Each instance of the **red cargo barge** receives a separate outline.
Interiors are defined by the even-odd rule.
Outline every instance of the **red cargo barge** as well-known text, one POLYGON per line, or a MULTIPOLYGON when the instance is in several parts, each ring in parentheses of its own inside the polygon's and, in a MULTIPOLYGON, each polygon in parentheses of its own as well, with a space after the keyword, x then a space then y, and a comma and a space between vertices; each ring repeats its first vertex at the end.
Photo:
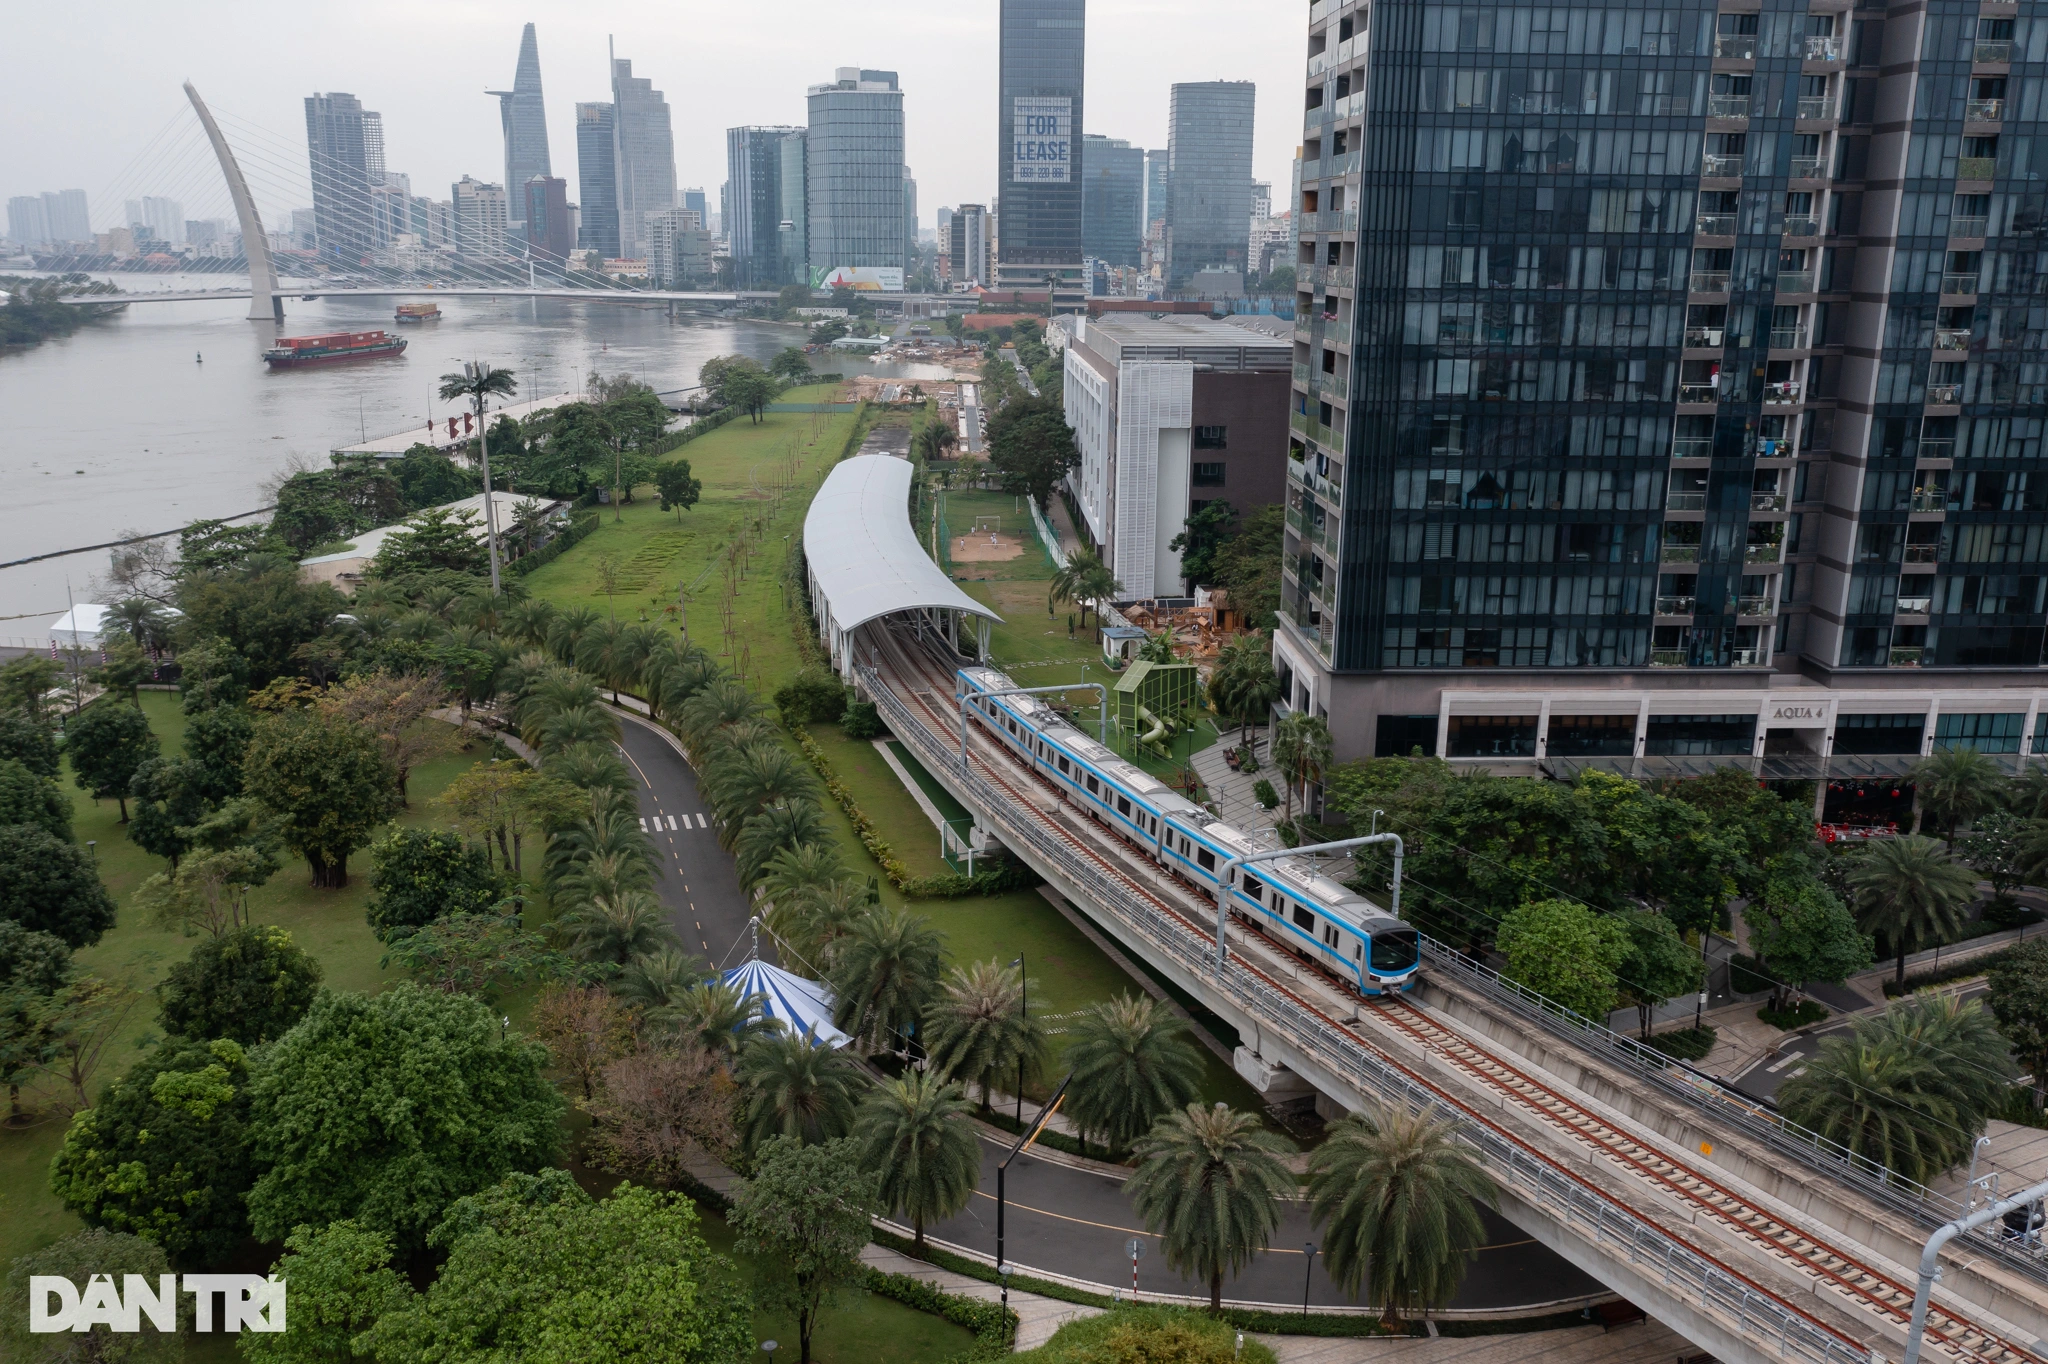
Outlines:
POLYGON ((408 341, 380 330, 277 339, 275 347, 264 351, 264 358, 272 368, 299 367, 350 360, 396 355, 404 351, 408 341))

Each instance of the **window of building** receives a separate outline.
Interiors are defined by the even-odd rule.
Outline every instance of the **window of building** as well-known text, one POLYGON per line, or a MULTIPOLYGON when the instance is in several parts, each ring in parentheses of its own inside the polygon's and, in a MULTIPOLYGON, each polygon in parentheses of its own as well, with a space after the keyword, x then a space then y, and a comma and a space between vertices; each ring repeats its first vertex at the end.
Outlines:
POLYGON ((1195 426, 1193 436, 1193 446, 1197 449, 1227 449, 1227 426, 1221 425, 1195 426))
POLYGON ((1425 756, 1435 756, 1438 728, 1438 716, 1434 713, 1417 715, 1382 715, 1377 718, 1375 757, 1405 757, 1419 749, 1425 756))
POLYGON ((1547 753, 1554 757, 1633 756, 1636 716, 1551 716, 1548 728, 1547 753))
POLYGON ((1193 463, 1191 467, 1191 485, 1198 487, 1219 487, 1224 485, 1226 476, 1226 464, 1219 462, 1198 462, 1193 463))
POLYGON ((1753 749, 1757 720, 1755 715, 1654 715, 1648 718, 1645 746, 1645 754, 1659 756, 1682 756, 1750 754, 1753 749))
POLYGON ((1535 756, 1538 716, 1451 716, 1449 722, 1448 757, 1518 758, 1535 756))
POLYGON ((1886 755, 1919 754, 1926 716, 1914 714, 1845 715, 1838 718, 1835 731, 1834 752, 1838 755, 1886 755))
POLYGON ((1943 714, 1938 717, 1935 748, 1973 748, 1982 754, 2018 753, 2025 718, 2023 713, 1993 713, 1989 714, 1943 714))

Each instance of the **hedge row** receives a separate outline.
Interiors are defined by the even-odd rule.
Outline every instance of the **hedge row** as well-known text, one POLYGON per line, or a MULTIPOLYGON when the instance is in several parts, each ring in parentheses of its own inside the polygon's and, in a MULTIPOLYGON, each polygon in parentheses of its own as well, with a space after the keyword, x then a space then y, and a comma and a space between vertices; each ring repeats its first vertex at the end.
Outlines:
POLYGON ((870 1267, 864 1273, 864 1286, 871 1292, 964 1327, 975 1334, 976 1340, 968 1349, 952 1357, 956 1364, 1002 1358, 1011 1352, 1019 1317, 1001 1305, 947 1292, 923 1280, 908 1275, 884 1272, 870 1267))
POLYGON ((1894 977, 1887 977, 1882 984, 1887 997, 1911 993, 1927 987, 1987 974, 2005 962, 2020 943, 2016 943, 1996 951, 1945 963, 1941 967, 1909 972, 1901 989, 1894 977))
POLYGON ((667 433, 653 441, 642 453, 651 456, 658 456, 670 453, 697 438, 726 424, 742 414, 742 409, 727 407, 693 421, 680 431, 667 433))
POLYGON ((515 577, 525 576, 550 563, 598 528, 601 519, 596 513, 572 515, 570 526, 539 549, 512 562, 505 571, 515 577))

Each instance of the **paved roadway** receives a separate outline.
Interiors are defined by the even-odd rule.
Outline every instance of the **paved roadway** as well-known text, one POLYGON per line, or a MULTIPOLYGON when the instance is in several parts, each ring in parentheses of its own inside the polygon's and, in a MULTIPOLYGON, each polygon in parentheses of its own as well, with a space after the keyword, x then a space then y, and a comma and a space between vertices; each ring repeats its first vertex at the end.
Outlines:
MULTIPOLYGON (((1821 1027, 1788 1038, 1777 1054, 1764 1057, 1736 1079, 1736 1084, 1746 1093, 1757 1098, 1774 1099, 1783 1083, 1802 1073, 1819 1050, 1823 1038, 1847 1034, 1858 1019, 1872 1017, 1879 1011, 1864 1002, 1861 1015, 1838 1012, 1821 1027)), ((1988 983, 1980 980, 1962 989, 1950 992, 1965 1000, 1984 997, 1988 992, 1988 983)))
MULTIPOLYGON (((621 719, 622 745, 628 765, 640 782, 639 801, 643 822, 662 855, 664 875, 656 882, 655 893, 672 911, 672 921, 686 948, 716 968, 730 968, 747 958, 750 902, 740 886, 732 855, 719 845, 708 807, 699 793, 695 774, 670 739, 650 722, 628 715, 621 719)), ((772 944, 763 940, 763 959, 775 961, 772 944)))

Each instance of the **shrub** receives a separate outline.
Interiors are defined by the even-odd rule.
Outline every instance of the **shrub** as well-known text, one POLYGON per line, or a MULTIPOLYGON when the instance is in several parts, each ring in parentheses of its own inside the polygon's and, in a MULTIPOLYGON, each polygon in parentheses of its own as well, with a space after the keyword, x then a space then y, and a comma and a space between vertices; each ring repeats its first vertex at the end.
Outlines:
POLYGON ((449 832, 399 828, 373 845, 372 897, 366 909, 366 919, 380 941, 387 940, 394 929, 421 927, 452 913, 484 914, 501 902, 505 889, 486 852, 470 847, 461 837, 449 832))
POLYGON ((815 722, 836 722, 846 713, 848 704, 845 687, 836 676, 821 668, 806 668, 772 695, 785 723, 796 726, 815 722))
POLYGON ((203 1042, 224 1037, 246 1046, 277 1040, 304 1018, 318 993, 322 972, 318 962, 294 944, 285 929, 272 925, 244 927, 201 942, 185 961, 173 966, 158 987, 160 1023, 168 1035, 203 1042))
POLYGON ((1757 1015, 1759 1019, 1784 1031, 1789 1031, 1819 1022, 1829 1017, 1829 1010, 1811 999, 1801 1001, 1787 1009, 1760 1008, 1757 1015))
POLYGON ((1278 793, 1269 779, 1261 778, 1254 784, 1254 797, 1263 809, 1270 810, 1276 807, 1280 802, 1278 793))
POLYGON ((868 740, 882 736, 888 732, 875 703, 863 700, 857 700, 848 704, 841 723, 846 737, 857 740, 868 740))
POLYGON ((1647 1041, 1647 1046, 1681 1061, 1697 1061, 1703 1059, 1712 1049, 1717 1039, 1717 1031, 1711 1024, 1696 1028, 1687 1028, 1653 1035, 1647 1041))

